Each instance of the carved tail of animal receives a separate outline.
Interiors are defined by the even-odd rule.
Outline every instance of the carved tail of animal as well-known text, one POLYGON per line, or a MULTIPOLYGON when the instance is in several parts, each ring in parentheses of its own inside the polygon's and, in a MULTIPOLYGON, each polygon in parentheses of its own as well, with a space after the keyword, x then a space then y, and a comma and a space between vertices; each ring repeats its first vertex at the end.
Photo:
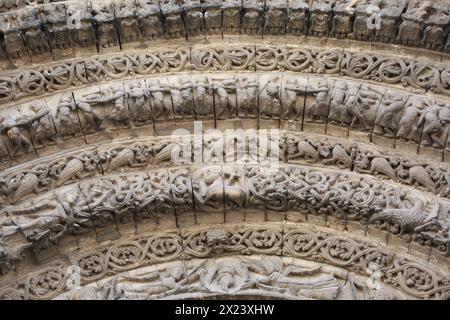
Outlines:
POLYGON ((58 179, 56 183, 57 186, 60 186, 77 174, 83 170, 84 166, 82 161, 76 158, 73 159, 72 158, 58 175, 58 179))

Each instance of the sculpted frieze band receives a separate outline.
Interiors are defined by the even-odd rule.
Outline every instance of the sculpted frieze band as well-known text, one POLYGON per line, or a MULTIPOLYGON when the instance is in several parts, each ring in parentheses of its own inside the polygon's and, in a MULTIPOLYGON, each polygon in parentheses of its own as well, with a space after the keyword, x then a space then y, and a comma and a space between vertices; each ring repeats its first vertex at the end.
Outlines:
POLYGON ((285 72, 277 72, 272 75, 261 73, 212 74, 172 76, 115 82, 98 86, 94 85, 84 89, 5 107, 0 113, 1 126, 0 165, 5 167, 28 160, 35 154, 43 155, 55 152, 55 149, 66 149, 71 146, 111 141, 117 136, 128 137, 171 134, 175 129, 192 127, 193 120, 205 122, 205 128, 229 129, 233 121, 253 123, 252 128, 267 129, 276 128, 325 134, 359 141, 372 142, 417 154, 423 154, 437 160, 448 160, 449 147, 448 134, 450 120, 449 101, 426 95, 414 94, 382 86, 327 77, 296 75, 285 72))
POLYGON ((242 44, 241 45, 215 46, 170 47, 162 50, 136 50, 129 52, 105 55, 98 57, 82 58, 41 65, 36 69, 25 69, 7 72, 1 77, 0 101, 6 102, 83 85, 116 79, 124 79, 139 75, 146 75, 184 71, 255 71, 289 71, 303 73, 344 75, 352 78, 363 79, 399 85, 412 90, 426 90, 445 95, 449 95, 449 72, 446 63, 433 62, 367 52, 353 51, 349 49, 309 47, 295 45, 266 46, 262 45, 242 44))
POLYGON ((244 167, 236 165, 204 165, 200 168, 170 169, 104 177, 59 189, 14 206, 6 207, 1 216, 1 234, 5 240, 3 244, 4 260, 10 264, 9 251, 13 256, 28 248, 38 252, 56 245, 67 235, 81 236, 93 230, 112 230, 131 227, 134 231, 135 225, 165 217, 172 217, 175 222, 183 212, 195 212, 198 219, 210 213, 217 213, 222 224, 232 212, 245 212, 253 209, 278 213, 285 219, 284 214, 293 211, 299 218, 307 216, 320 217, 325 221, 329 217, 347 222, 354 221, 383 230, 388 234, 398 235, 403 241, 416 243, 420 246, 431 247, 440 255, 449 256, 449 229, 448 202, 380 180, 347 172, 339 172, 300 166, 280 165, 276 170, 260 165, 249 164, 244 167))
POLYGON ((32 197, 68 184, 80 182, 91 177, 144 169, 194 164, 255 163, 270 165, 270 161, 295 164, 310 164, 316 166, 344 169, 358 173, 372 175, 399 183, 446 198, 450 198, 449 169, 447 165, 419 158, 412 160, 407 156, 380 148, 363 144, 356 144, 345 140, 314 134, 279 131, 275 142, 270 131, 241 130, 232 135, 220 133, 205 134, 199 137, 189 135, 176 137, 152 137, 98 145, 38 159, 23 165, 13 167, 3 171, 0 176, 0 199, 3 206, 13 205, 32 197), (196 148, 194 144, 199 145, 200 149, 196 148))
POLYGON ((191 288, 212 293, 237 293, 266 288, 271 288, 285 298, 342 299, 388 299, 401 298, 448 299, 449 280, 444 271, 429 263, 405 254, 390 251, 390 247, 384 247, 323 228, 309 226, 304 224, 292 225, 273 224, 263 226, 231 225, 218 228, 185 228, 181 234, 168 232, 136 237, 119 241, 71 256, 69 262, 55 262, 12 283, 0 293, 1 299, 48 299, 57 297, 67 299, 84 299, 96 297, 104 299, 159 298, 185 293, 183 285, 189 276, 191 288), (282 281, 294 276, 309 276, 301 281, 282 281), (227 277, 219 281, 223 272, 236 281, 226 281, 227 277), (327 271, 335 270, 327 276, 318 276, 327 271), (255 271, 259 276, 252 278, 255 271), (369 277, 371 281, 362 281, 369 277))
POLYGON ((288 37, 301 41, 308 37, 345 39, 384 44, 397 44, 447 53, 449 49, 448 38, 450 18, 448 4, 443 1, 428 2, 412 1, 394 1, 390 0, 357 2, 348 0, 331 1, 315 0, 298 0, 286 2, 275 0, 267 1, 251 0, 242 2, 234 0, 217 1, 213 0, 205 1, 192 0, 172 1, 142 0, 130 3, 120 0, 99 1, 94 0, 86 2, 64 1, 53 3, 35 3, 7 1, 0 4, 0 29, 4 36, 1 54, 2 59, 16 62, 25 58, 37 61, 43 57, 51 57, 55 59, 81 51, 102 52, 113 49, 118 50, 145 45, 154 45, 156 41, 176 39, 180 41, 210 39, 221 39, 239 35, 268 38, 275 37, 288 37))

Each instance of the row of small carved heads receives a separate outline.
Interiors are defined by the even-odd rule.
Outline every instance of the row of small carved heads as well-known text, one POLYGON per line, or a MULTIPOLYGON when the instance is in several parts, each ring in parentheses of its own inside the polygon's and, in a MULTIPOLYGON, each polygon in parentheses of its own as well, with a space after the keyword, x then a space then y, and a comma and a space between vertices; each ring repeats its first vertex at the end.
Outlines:
MULTIPOLYGON (((232 11, 233 15, 224 14, 199 16, 194 13, 202 11, 196 6, 189 8, 189 3, 181 7, 175 4, 163 4, 160 9, 159 4, 143 4, 152 7, 146 15, 153 13, 152 27, 160 30, 143 30, 138 19, 139 14, 136 8, 142 8, 142 4, 127 6, 122 3, 94 2, 85 4, 68 2, 42 5, 38 8, 29 7, 19 10, 14 19, 6 14, 2 14, 4 33, 11 33, 23 29, 26 41, 22 43, 21 37, 6 37, 5 45, 9 54, 9 58, 16 59, 21 47, 25 52, 28 45, 31 55, 47 52, 52 49, 72 46, 78 41, 80 46, 93 46, 97 45, 101 48, 120 45, 127 42, 137 42, 144 38, 151 39, 163 37, 164 32, 168 38, 205 35, 204 25, 208 28, 207 32, 219 34, 229 31, 253 34, 282 34, 287 33, 321 36, 351 37, 359 40, 393 42, 441 51, 450 49, 446 42, 448 26, 434 28, 433 20, 423 22, 406 19, 401 23, 385 15, 375 17, 382 22, 373 28, 369 26, 372 16, 363 11, 356 10, 354 24, 346 11, 336 11, 334 15, 330 6, 329 12, 312 11, 308 16, 293 8, 288 10, 267 4, 266 11, 262 10, 265 4, 256 2, 242 8, 224 5, 222 11, 232 11), (62 44, 55 33, 60 32, 66 40, 71 38, 70 30, 91 30, 90 39, 72 39, 70 43, 62 44), (44 22, 50 20, 55 13, 60 13, 55 22, 62 24, 81 17, 79 22, 74 21, 65 30, 53 29, 51 24, 44 22), (109 27, 99 28, 99 32, 94 32, 94 26, 97 22, 100 26, 110 24, 109 27), (283 18, 276 17, 271 18, 272 11, 279 11, 283 18), (346 25, 340 31, 334 27, 340 23, 346 25), (418 35, 408 29, 419 29, 418 35), (41 30, 42 24, 47 28, 46 33, 41 30), (133 27, 128 25, 130 21, 134 21, 133 27), (162 11, 165 18, 160 17, 162 11), (255 27, 254 21, 259 21, 255 27), (113 21, 118 20, 117 26, 113 21), (51 37, 46 39, 48 33, 51 37), (34 33, 30 32, 34 28, 34 33)), ((204 11, 220 10, 205 4, 204 11)), ((427 14, 433 16, 434 9, 431 5, 427 14)), ((446 17, 446 10, 442 11, 442 16, 446 17)))

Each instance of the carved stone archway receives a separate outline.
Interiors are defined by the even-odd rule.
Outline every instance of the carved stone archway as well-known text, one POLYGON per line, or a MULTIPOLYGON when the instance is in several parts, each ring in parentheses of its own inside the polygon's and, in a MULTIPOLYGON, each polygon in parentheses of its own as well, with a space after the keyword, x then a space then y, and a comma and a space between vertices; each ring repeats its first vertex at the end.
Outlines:
POLYGON ((92 1, 82 5, 77 1, 2 4, 0 16, 0 273, 0 299, 138 299, 251 297, 283 299, 450 299, 450 169, 449 164, 450 84, 448 60, 449 9, 446 1, 422 4, 417 1, 267 1, 92 1))

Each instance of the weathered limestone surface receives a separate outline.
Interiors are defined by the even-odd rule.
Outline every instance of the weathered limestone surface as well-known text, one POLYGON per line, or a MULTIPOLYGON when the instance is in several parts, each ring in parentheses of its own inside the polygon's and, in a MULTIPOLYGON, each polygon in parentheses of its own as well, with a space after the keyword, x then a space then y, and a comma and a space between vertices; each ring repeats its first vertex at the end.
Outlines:
POLYGON ((450 299, 450 138, 450 9, 448 1, 388 0, 160 0, 20 1, 0 2, 0 299, 132 299, 250 297, 296 299, 450 299))

